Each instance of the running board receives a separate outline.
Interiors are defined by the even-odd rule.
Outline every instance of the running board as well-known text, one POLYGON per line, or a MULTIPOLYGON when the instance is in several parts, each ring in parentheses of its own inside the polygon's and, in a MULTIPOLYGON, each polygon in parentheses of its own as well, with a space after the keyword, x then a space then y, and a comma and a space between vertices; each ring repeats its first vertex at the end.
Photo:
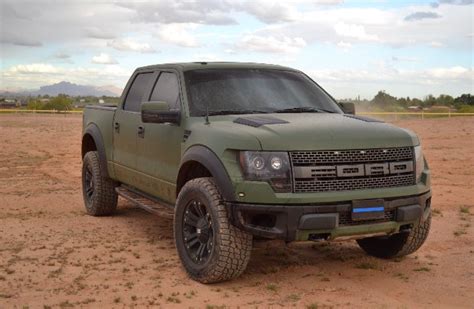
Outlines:
POLYGON ((163 203, 159 203, 159 202, 151 199, 140 193, 122 186, 114 188, 117 194, 141 208, 149 212, 160 216, 166 218, 173 219, 174 215, 173 209, 163 203))

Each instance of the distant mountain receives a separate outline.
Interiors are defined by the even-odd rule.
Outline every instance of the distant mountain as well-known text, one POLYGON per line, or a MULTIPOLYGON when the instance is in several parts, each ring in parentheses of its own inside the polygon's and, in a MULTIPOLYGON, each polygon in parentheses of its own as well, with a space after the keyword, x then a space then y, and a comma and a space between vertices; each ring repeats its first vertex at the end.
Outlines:
POLYGON ((55 96, 59 94, 64 94, 72 96, 119 96, 117 89, 113 89, 116 91, 111 91, 107 86, 103 87, 98 87, 82 85, 79 85, 64 81, 52 85, 42 86, 38 91, 34 91, 30 94, 35 95, 46 95, 55 96))
POLYGON ((107 91, 116 95, 114 96, 121 96, 123 89, 120 88, 112 85, 107 85, 109 86, 105 86, 97 87, 95 88, 101 91, 107 91))
POLYGON ((55 84, 40 87, 39 90, 7 91, 0 91, 0 93, 11 95, 33 95, 31 96, 44 95, 56 96, 59 94, 65 94, 71 96, 112 96, 116 97, 121 95, 123 89, 113 86, 104 86, 96 87, 94 86, 80 85, 64 81, 60 82, 55 84))

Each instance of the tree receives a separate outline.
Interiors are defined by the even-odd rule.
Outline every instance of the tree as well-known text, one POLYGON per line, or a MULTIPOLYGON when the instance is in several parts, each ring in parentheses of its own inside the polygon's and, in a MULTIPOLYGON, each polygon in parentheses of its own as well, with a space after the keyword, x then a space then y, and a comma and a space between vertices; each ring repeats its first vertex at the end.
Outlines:
POLYGON ((44 104, 39 100, 35 99, 30 99, 27 104, 27 109, 30 110, 40 110, 44 108, 44 104))
POLYGON ((436 105, 437 101, 436 98, 432 95, 430 94, 426 96, 423 101, 423 106, 426 107, 430 107, 434 105, 436 105))
POLYGON ((71 110, 72 108, 72 101, 68 96, 61 94, 56 97, 52 98, 49 102, 44 105, 44 109, 51 110, 59 110, 57 111, 71 110))
POLYGON ((452 106, 454 104, 454 100, 452 96, 448 95, 441 94, 436 100, 437 101, 437 105, 452 106))
POLYGON ((396 104, 397 103, 397 99, 394 97, 388 94, 384 91, 379 91, 374 97, 372 100, 372 104, 373 104, 378 107, 385 108, 390 107, 396 104))
POLYGON ((462 105, 469 105, 474 106, 474 96, 473 96, 470 94, 463 94, 455 99, 454 100, 454 104, 458 107, 462 105))

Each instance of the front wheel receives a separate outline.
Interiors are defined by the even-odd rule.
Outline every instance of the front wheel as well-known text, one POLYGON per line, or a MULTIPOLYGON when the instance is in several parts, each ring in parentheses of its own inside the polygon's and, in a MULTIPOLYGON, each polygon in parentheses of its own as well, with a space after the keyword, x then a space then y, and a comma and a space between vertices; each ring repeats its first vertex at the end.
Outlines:
POLYGON ((364 251, 370 255, 381 258, 393 258, 405 256, 414 252, 420 248, 426 240, 429 233, 431 222, 431 213, 428 218, 410 230, 405 232, 401 232, 390 236, 373 237, 357 240, 358 244, 364 251))
POLYGON ((174 219, 174 233, 177 250, 182 263, 187 272, 192 279, 204 283, 211 283, 225 281, 238 277, 245 269, 250 258, 252 246, 252 235, 235 227, 229 222, 227 212, 217 187, 212 178, 197 178, 186 183, 179 194, 176 204, 174 219))

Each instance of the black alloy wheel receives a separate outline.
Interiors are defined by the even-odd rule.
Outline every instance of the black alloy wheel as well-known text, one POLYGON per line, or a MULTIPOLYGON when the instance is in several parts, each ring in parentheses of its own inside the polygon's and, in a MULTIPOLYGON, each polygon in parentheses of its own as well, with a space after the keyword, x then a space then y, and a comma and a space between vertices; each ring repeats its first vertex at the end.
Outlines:
POLYGON ((191 200, 186 206, 183 218, 183 224, 182 235, 188 257, 198 264, 202 264, 206 263, 212 253, 213 247, 213 237, 214 235, 211 217, 206 205, 197 200, 191 200))

